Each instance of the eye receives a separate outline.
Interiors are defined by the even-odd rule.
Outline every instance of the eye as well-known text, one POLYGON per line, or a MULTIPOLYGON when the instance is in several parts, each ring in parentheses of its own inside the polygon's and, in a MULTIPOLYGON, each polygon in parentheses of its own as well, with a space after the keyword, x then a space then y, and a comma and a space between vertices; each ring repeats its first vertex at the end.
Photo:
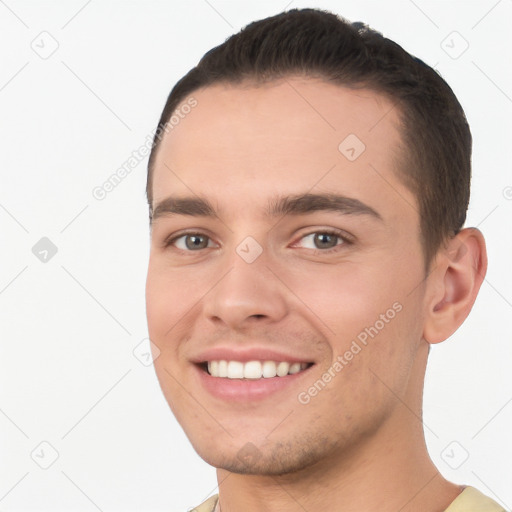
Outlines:
POLYGON ((186 233, 166 241, 165 246, 167 247, 172 245, 179 249, 186 251, 194 251, 215 246, 209 237, 203 234, 199 233, 186 233))
POLYGON ((319 231, 317 232, 311 233, 304 236, 300 239, 300 245, 308 249, 319 250, 326 252, 334 249, 338 246, 352 243, 347 237, 343 236, 338 232, 330 231, 319 231))

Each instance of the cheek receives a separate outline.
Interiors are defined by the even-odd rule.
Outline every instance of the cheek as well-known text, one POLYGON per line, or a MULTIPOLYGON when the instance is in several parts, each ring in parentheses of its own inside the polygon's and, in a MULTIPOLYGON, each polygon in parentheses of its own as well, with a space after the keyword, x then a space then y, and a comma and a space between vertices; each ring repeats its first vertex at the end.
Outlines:
POLYGON ((171 273, 160 265, 150 263, 146 283, 146 311, 147 321, 150 338, 162 350, 166 348, 175 333, 186 319, 187 312, 191 310, 192 305, 194 304, 193 297, 190 297, 189 288, 177 272, 171 273))
POLYGON ((348 263, 337 266, 318 266, 314 272, 310 269, 311 278, 307 278, 308 272, 300 273, 289 271, 286 282, 307 307, 301 310, 309 315, 310 322, 324 334, 329 343, 331 351, 331 360, 325 362, 324 370, 328 371, 339 356, 343 358, 343 369, 338 372, 330 371, 344 377, 336 380, 361 384, 354 387, 353 392, 364 399, 364 391, 369 392, 370 388, 379 390, 383 385, 378 380, 379 375, 385 383, 399 377, 410 364, 412 357, 414 322, 417 312, 408 295, 410 289, 404 281, 400 282, 396 269, 380 272, 371 271, 372 266, 364 267, 348 263))
POLYGON ((322 265, 305 267, 301 269, 288 269, 283 279, 289 287, 304 305, 303 311, 310 311, 311 320, 327 337, 341 340, 341 349, 346 341, 355 337, 367 327, 372 325, 379 320, 379 315, 391 308, 398 296, 386 274, 378 277, 369 271, 369 267, 364 268, 360 265, 344 262, 337 265, 322 265))
POLYGON ((369 428, 390 412, 397 403, 397 396, 402 397, 406 395, 410 372, 414 357, 412 346, 405 329, 408 319, 399 315, 406 314, 402 308, 391 320, 392 313, 388 318, 388 324, 383 320, 364 323, 364 312, 356 319, 347 318, 344 323, 340 320, 336 336, 330 336, 333 352, 333 360, 323 368, 324 373, 319 380, 330 381, 321 393, 322 397, 317 398, 314 407, 319 411, 334 411, 333 418, 329 421, 337 428, 336 421, 348 428, 369 428))
POLYGON ((166 289, 161 276, 154 266, 150 262, 146 283, 145 297, 146 299, 146 315, 150 337, 153 341, 157 342, 158 335, 162 328, 162 322, 165 317, 165 312, 164 307, 168 309, 168 304, 166 294, 166 289))

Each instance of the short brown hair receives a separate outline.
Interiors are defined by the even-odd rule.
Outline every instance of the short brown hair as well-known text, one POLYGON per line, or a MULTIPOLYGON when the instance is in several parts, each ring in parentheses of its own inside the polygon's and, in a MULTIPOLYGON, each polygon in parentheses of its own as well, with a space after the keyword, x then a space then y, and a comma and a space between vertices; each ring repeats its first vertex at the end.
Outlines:
POLYGON ((146 191, 151 213, 152 203, 152 176, 155 157, 166 125, 180 103, 195 90, 219 83, 237 84, 243 81, 251 81, 256 84, 296 75, 321 78, 341 86, 370 89, 387 96, 398 109, 401 119, 401 137, 405 150, 397 170, 403 182, 414 194, 418 200, 421 232, 426 270, 442 243, 459 232, 465 222, 470 193, 472 137, 463 109, 451 89, 438 73, 419 59, 406 52, 402 47, 361 23, 351 23, 327 11, 307 8, 290 10, 250 24, 204 55, 198 64, 176 83, 167 100, 156 131, 149 160, 146 191))

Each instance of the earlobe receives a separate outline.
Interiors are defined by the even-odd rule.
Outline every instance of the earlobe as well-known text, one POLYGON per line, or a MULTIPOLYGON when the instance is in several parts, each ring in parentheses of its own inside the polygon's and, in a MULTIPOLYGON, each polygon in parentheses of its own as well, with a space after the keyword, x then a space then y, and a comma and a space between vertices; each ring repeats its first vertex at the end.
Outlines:
POLYGON ((487 270, 487 257, 484 237, 477 228, 465 228, 449 241, 444 248, 439 251, 436 260, 435 267, 429 278, 427 297, 429 297, 426 311, 423 336, 426 341, 432 344, 442 342, 454 333, 467 317, 473 306, 487 270))

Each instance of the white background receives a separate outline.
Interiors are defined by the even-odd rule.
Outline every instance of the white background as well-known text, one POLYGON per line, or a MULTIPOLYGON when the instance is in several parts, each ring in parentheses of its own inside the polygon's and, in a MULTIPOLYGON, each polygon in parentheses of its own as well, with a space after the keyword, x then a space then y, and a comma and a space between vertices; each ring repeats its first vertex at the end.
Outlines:
POLYGON ((479 226, 486 236, 490 262, 487 278, 469 319, 451 339, 433 348, 426 381, 424 421, 430 454, 445 476, 455 482, 474 485, 510 509, 512 505, 512 384, 510 379, 512 298, 511 246, 512 194, 511 154, 512 74, 510 65, 512 1, 375 1, 249 2, 193 0, 189 2, 86 0, 51 2, 6 0, 0 2, 0 139, 1 143, 0 234, 0 511, 185 511, 216 491, 215 472, 195 454, 166 404, 153 371, 134 357, 133 349, 143 341, 138 354, 147 350, 144 287, 149 245, 145 186, 147 158, 101 201, 94 198, 91 191, 104 183, 145 141, 155 127, 171 87, 207 51, 250 22, 294 7, 323 7, 354 21, 366 22, 439 70, 455 91, 467 113, 474 137, 474 179, 467 225, 479 226), (45 263, 36 258, 31 249, 42 237, 49 237, 59 252, 45 263), (59 44, 53 55, 42 58, 32 47, 48 50, 59 44), (51 463, 54 449, 59 457, 47 470, 39 466, 51 463))

